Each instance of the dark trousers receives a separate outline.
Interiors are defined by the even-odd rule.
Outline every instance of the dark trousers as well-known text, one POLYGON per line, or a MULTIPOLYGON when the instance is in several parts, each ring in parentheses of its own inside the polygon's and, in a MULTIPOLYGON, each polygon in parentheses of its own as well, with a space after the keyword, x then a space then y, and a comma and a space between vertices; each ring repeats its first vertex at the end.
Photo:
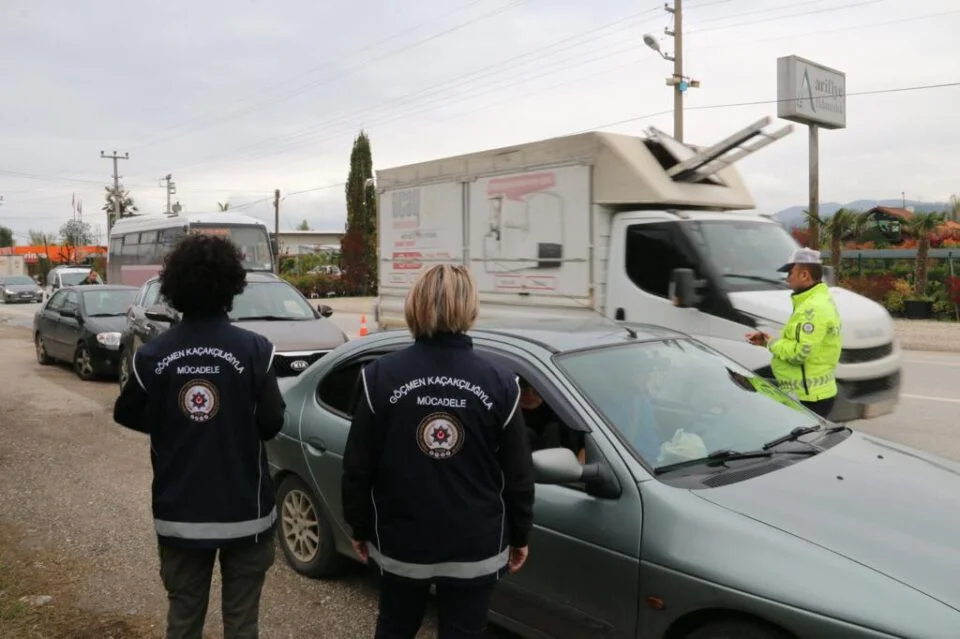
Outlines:
POLYGON ((800 401, 803 405, 821 417, 827 418, 829 415, 835 403, 836 396, 825 399, 816 401, 800 401))
POLYGON ((268 532, 255 545, 236 548, 210 549, 185 549, 163 546, 159 547, 161 579, 168 594, 168 609, 166 639, 201 639, 208 606, 213 567, 218 553, 222 583, 222 599, 221 604, 225 639, 258 639, 259 602, 267 571, 274 562, 274 536, 268 532))
MULTIPOLYGON (((475 585, 443 582, 436 585, 436 594, 438 614, 438 639, 470 639, 483 637, 486 631, 488 610, 495 584, 475 585)), ((385 575, 381 580, 378 616, 375 639, 414 639, 420 628, 425 614, 430 588, 430 582, 406 580, 385 575)))

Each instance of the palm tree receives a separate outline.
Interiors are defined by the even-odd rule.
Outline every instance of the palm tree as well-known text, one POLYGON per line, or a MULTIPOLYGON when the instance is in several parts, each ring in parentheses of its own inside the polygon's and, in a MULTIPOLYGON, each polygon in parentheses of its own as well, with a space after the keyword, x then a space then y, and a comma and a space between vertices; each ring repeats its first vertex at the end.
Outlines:
POLYGON ((852 228, 857 218, 858 213, 844 208, 839 208, 822 226, 825 238, 829 240, 831 265, 837 277, 839 278, 843 247, 843 241, 845 237, 852 228))
POLYGON ((867 232, 873 222, 870 215, 869 211, 865 212, 853 212, 853 217, 850 228, 853 241, 858 242, 863 235, 867 232))
POLYGON ((219 211, 222 212, 226 212, 230 207, 230 206, 229 202, 218 202, 219 211))
POLYGON ((950 196, 949 203, 949 219, 955 222, 960 222, 960 196, 955 194, 950 196))
POLYGON ((927 286, 927 263, 930 245, 930 235, 936 232, 945 222, 945 213, 917 213, 910 219, 905 221, 905 226, 917 242, 917 251, 915 265, 915 271, 914 294, 919 299, 925 295, 927 286))

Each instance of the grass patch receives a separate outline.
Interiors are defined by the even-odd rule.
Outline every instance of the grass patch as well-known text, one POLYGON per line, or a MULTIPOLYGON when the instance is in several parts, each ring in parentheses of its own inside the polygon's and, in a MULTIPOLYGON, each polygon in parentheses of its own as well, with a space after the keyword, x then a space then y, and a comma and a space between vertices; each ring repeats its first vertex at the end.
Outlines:
POLYGON ((74 590, 84 574, 82 562, 48 549, 29 549, 24 542, 25 536, 16 528, 0 523, 0 637, 22 639, 151 639, 162 636, 161 630, 147 620, 133 616, 103 615, 77 606, 74 590), (50 598, 41 604, 38 597, 50 598))

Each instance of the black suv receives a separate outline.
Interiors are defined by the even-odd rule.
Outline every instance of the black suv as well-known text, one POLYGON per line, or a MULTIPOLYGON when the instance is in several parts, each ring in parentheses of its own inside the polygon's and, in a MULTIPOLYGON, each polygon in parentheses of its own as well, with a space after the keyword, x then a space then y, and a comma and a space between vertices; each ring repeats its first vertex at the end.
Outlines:
MULTIPOLYGON (((346 334, 328 319, 334 311, 324 304, 316 310, 297 289, 278 276, 268 272, 248 272, 246 290, 235 298, 229 317, 240 326, 263 335, 276 346, 274 364, 279 377, 290 377, 298 375, 334 348, 348 341, 346 334)), ((120 370, 120 383, 122 388, 131 373, 132 354, 144 343, 149 341, 180 320, 180 314, 160 296, 160 283, 158 277, 153 277, 142 285, 135 302, 127 312, 126 325, 121 337, 120 370)))

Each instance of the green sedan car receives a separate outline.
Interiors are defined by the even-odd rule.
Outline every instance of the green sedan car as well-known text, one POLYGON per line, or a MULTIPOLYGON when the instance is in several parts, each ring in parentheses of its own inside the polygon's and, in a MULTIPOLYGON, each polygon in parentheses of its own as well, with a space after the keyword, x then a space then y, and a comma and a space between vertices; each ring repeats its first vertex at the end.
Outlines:
MULTIPOLYGON (((960 636, 960 464, 823 421, 751 371, 690 336, 653 326, 543 322, 526 326, 472 331, 475 349, 516 372, 526 386, 523 407, 528 415, 538 476, 534 528, 527 565, 500 583, 490 612, 492 621, 524 637, 667 639, 864 639, 868 638, 955 639, 960 636)), ((346 343, 285 384, 287 419, 281 434, 267 446, 282 517, 277 536, 290 565, 305 576, 333 578, 353 554, 341 507, 342 459, 362 366, 382 355, 409 345, 411 338, 403 331, 387 331, 346 343)))

